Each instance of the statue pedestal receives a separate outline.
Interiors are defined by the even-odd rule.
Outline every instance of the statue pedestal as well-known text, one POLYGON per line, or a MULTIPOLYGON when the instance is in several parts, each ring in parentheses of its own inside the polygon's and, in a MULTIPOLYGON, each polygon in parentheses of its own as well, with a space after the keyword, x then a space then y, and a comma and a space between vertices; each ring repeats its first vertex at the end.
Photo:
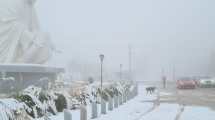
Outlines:
POLYGON ((7 93, 16 92, 26 88, 27 87, 31 85, 37 86, 42 88, 47 89, 50 82, 53 83, 56 81, 59 74, 64 72, 64 70, 63 68, 59 68, 42 65, 32 64, 0 64, 0 92, 3 93, 7 93))

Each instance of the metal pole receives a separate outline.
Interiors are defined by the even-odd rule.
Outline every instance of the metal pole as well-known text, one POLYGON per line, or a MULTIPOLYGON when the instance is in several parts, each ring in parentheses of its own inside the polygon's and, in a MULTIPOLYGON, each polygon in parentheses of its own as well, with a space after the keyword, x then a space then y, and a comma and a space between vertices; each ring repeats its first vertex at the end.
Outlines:
POLYGON ((103 61, 101 61, 101 92, 103 88, 103 61))
POLYGON ((103 82, 103 64, 104 56, 105 55, 101 54, 98 56, 100 57, 101 65, 101 90, 102 92, 103 82))
POLYGON ((128 46, 129 50, 129 54, 128 52, 129 56, 129 77, 130 81, 133 81, 132 74, 132 49, 131 45, 128 46))

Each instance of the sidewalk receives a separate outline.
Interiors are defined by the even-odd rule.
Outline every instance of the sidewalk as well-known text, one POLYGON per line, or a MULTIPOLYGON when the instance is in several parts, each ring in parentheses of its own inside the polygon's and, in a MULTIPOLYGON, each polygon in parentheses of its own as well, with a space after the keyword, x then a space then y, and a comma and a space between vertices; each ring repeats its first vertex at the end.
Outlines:
MULTIPOLYGON (((185 106, 183 111, 181 111, 181 107, 177 104, 166 103, 162 103, 152 102, 157 100, 157 96, 156 94, 150 95, 145 93, 145 87, 140 85, 139 90, 139 95, 133 99, 116 108, 112 111, 107 111, 107 115, 101 115, 100 112, 98 113, 98 118, 94 119, 91 119, 91 106, 88 106, 88 120, 189 120, 193 119, 198 120, 204 120, 204 118, 207 118, 207 120, 215 120, 215 111, 212 110, 208 108, 204 107, 185 106)), ((73 118, 73 120, 80 120, 80 111, 78 110, 76 111, 71 111, 73 118)), ((64 120, 64 116, 62 112, 56 116, 51 117, 51 120, 64 120)), ((100 107, 98 107, 98 112, 99 110, 100 111, 100 107)), ((42 120, 44 119, 39 119, 42 120)))
MULTIPOLYGON (((107 111, 107 114, 105 115, 101 115, 100 112, 98 114, 98 118, 94 119, 91 119, 91 106, 88 106, 88 120, 134 120, 141 116, 143 114, 149 112, 147 111, 153 108, 153 103, 151 102, 143 102, 146 101, 150 101, 156 99, 156 95, 154 95, 146 96, 145 89, 144 87, 140 87, 139 90, 139 95, 133 99, 125 103, 117 108, 113 109, 113 111, 107 111)), ((80 114, 79 110, 75 111, 71 111, 73 118, 73 120, 79 120, 80 118, 80 114)), ((60 113, 60 114, 56 116, 51 117, 50 116, 51 120, 64 120, 63 115, 63 113, 60 113)), ((97 110, 99 111, 101 110, 97 110)))

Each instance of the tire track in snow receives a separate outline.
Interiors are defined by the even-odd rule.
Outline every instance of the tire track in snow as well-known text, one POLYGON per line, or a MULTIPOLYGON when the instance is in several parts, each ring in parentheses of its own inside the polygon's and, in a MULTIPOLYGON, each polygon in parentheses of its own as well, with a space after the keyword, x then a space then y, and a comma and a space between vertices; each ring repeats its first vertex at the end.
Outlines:
POLYGON ((184 111, 185 107, 184 105, 180 105, 180 107, 177 114, 176 115, 175 119, 173 120, 180 120, 180 118, 184 111))
POLYGON ((182 101, 178 91, 176 91, 177 99, 178 104, 179 102, 179 106, 178 113, 177 112, 176 116, 174 120, 180 120, 182 114, 183 114, 185 107, 185 106, 182 101))
POLYGON ((143 117, 144 116, 148 114, 157 109, 160 105, 160 96, 158 92, 158 94, 157 99, 153 101, 151 102, 153 102, 153 106, 145 112, 141 114, 136 118, 133 120, 141 120, 143 117))

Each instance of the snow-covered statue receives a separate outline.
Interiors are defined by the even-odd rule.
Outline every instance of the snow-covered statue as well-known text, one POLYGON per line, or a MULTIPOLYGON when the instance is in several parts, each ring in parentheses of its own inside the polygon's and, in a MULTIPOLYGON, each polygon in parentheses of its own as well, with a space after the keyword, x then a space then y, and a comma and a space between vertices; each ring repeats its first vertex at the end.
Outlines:
POLYGON ((0 0, 0 63, 22 63, 41 64, 45 63, 50 58, 52 51, 53 47, 47 34, 40 31, 34 7, 36 0, 0 0))

